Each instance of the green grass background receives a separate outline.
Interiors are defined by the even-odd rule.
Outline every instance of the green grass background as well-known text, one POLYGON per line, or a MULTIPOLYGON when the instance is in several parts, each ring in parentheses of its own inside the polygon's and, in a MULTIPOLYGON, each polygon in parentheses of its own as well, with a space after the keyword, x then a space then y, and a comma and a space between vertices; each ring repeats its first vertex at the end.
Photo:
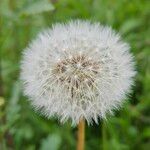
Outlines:
POLYGON ((35 38, 38 33, 45 28, 49 27, 56 22, 64 22, 73 19, 88 19, 100 22, 104 25, 109 25, 122 35, 123 39, 130 44, 131 50, 135 57, 137 74, 136 79, 136 84, 125 105, 120 111, 115 111, 115 116, 109 117, 107 121, 99 120, 99 125, 93 124, 93 126, 86 126, 86 150, 149 150, 150 148, 150 98, 150 0, 50 0, 0 0, 0 150, 72 150, 76 149, 76 140, 77 128, 70 126, 70 122, 63 124, 65 125, 60 124, 58 120, 54 118, 48 120, 34 112, 27 100, 23 95, 19 78, 21 53, 31 40, 35 38))

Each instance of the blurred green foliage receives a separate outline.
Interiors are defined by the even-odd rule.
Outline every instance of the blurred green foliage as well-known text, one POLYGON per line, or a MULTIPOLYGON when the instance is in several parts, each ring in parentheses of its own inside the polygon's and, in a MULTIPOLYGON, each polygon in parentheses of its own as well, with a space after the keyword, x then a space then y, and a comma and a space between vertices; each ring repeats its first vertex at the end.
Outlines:
POLYGON ((86 126, 86 150, 96 150, 100 149, 107 150, 150 150, 150 119, 149 115, 150 103, 150 30, 150 0, 67 0, 0 0, 0 150, 68 150, 72 150, 76 148, 76 128, 71 127, 69 122, 63 125, 56 119, 48 120, 34 112, 28 102, 26 97, 23 96, 21 86, 19 79, 21 52, 33 38, 35 38, 38 32, 56 22, 64 22, 69 20, 78 18, 83 19, 88 19, 112 26, 116 31, 120 32, 124 40, 130 44, 132 53, 134 54, 137 66, 135 67, 138 72, 136 79, 136 85, 133 90, 122 110, 115 112, 115 116, 107 118, 109 119, 105 122, 100 120, 100 125, 86 126))

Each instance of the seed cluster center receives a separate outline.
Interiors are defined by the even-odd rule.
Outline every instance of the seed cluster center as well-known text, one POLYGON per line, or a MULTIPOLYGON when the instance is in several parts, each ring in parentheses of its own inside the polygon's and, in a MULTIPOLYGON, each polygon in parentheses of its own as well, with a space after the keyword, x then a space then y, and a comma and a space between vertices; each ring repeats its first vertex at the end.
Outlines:
POLYGON ((86 82, 89 86, 93 84, 96 75, 97 75, 99 67, 99 63, 95 62, 93 59, 82 54, 83 55, 77 54, 79 55, 74 55, 59 61, 54 68, 53 73, 57 76, 58 80, 62 82, 64 84, 68 84, 74 88, 77 88, 82 84, 86 82))

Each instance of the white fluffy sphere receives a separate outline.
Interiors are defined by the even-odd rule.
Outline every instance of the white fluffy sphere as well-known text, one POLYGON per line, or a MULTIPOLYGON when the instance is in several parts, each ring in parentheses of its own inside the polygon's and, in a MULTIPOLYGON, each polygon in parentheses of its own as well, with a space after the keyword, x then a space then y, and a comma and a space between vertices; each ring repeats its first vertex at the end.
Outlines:
POLYGON ((80 119, 85 119, 89 124, 93 121, 98 122, 98 118, 106 118, 107 113, 112 113, 113 109, 117 109, 124 101, 127 93, 128 93, 133 82, 133 76, 135 75, 133 58, 129 51, 129 47, 127 43, 122 42, 119 35, 114 32, 111 28, 102 26, 98 23, 92 23, 88 21, 72 21, 66 24, 55 24, 52 28, 47 30, 42 33, 24 50, 21 68, 21 78, 24 84, 24 92, 29 98, 32 105, 44 115, 49 118, 56 115, 63 122, 64 122, 71 118, 73 124, 76 125, 80 119))

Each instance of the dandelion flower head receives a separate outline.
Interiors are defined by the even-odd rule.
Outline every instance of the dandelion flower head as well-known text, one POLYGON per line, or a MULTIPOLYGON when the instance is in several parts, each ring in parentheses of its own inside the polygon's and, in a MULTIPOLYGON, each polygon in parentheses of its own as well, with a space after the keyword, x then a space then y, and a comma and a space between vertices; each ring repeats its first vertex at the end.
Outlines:
POLYGON ((75 21, 71 21, 65 24, 56 24, 49 29, 43 32, 24 50, 21 68, 21 78, 24 84, 24 93, 28 96, 31 103, 35 109, 48 118, 56 116, 63 122, 70 120, 76 125, 80 119, 85 119, 89 123, 95 122, 98 123, 98 118, 106 118, 106 114, 112 114, 114 109, 120 108, 130 90, 130 88, 133 83, 133 78, 135 74, 133 58, 129 51, 129 45, 121 40, 120 36, 113 31, 110 27, 105 27, 98 23, 92 23, 88 21, 83 21, 77 20, 75 21))

